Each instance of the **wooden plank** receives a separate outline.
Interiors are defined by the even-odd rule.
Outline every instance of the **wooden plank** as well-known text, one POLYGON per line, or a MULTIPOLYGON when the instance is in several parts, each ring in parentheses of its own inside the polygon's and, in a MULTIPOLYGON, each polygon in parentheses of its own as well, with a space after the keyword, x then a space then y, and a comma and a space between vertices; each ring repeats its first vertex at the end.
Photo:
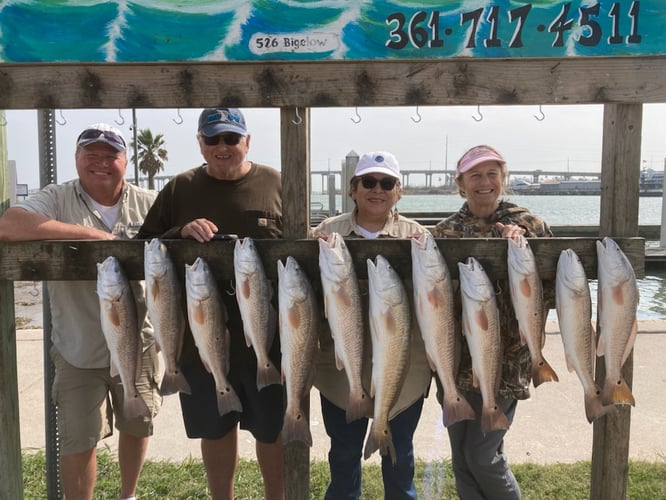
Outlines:
MULTIPOLYGON (((16 281, 67 280, 79 279, 88 280, 96 279, 96 264, 110 255, 118 256, 131 279, 143 279, 143 240, 112 241, 72 240, 73 241, 0 242, 0 278, 16 281)), ((475 256, 482 264, 491 278, 506 277, 507 242, 502 239, 436 239, 454 278, 458 275, 457 262, 463 261, 469 256, 475 256)), ((542 279, 554 279, 560 251, 571 247, 582 260, 589 279, 596 279, 596 238, 530 238, 542 279)), ((177 267, 184 271, 184 264, 190 264, 199 256, 208 261, 217 279, 233 279, 233 241, 215 241, 202 244, 191 240, 164 240, 177 267)), ((290 255, 297 259, 314 282, 319 281, 318 244, 315 240, 257 240, 256 245, 269 277, 275 280, 277 275, 276 262, 290 255)), ((387 239, 349 239, 347 243, 355 262, 355 270, 360 277, 367 277, 367 259, 382 253, 389 260, 402 277, 411 276, 410 240, 405 239, 387 239)), ((638 277, 644 277, 645 241, 641 238, 615 238, 632 264, 638 277)))
MULTIPOLYGON (((12 282, 0 278, 0 471, 2 471, 2 480, 0 480, 0 499, 23 499, 23 494, 21 457, 19 407, 16 350, 16 339, 14 305, 14 291, 12 282)), ((6 127, 0 127, 0 215, 10 206, 9 187, 10 178, 7 157, 6 127)), ((0 111, 0 123, 5 119, 4 111, 0 111)))
POLYGON ((620 57, 516 59, 452 59, 347 61, 175 63, 132 64, 124 63, 0 64, 0 109, 154 108, 203 108, 213 103, 245 107, 270 107, 297 106, 302 109, 308 107, 490 105, 524 105, 626 103, 666 103, 666 56, 620 57))
MULTIPOLYGON (((309 138, 310 122, 310 110, 289 107, 281 109, 282 169, 282 189, 284 232, 284 238, 306 238, 308 234, 310 211, 310 177, 308 173, 310 169, 310 142, 309 138)), ((285 445, 285 498, 296 500, 306 500, 310 498, 310 448, 303 443, 292 442, 285 445)), ((301 407, 309 420, 310 399, 308 394, 304 398, 301 407)), ((268 265, 275 270, 276 262, 268 265)))
MULTIPOLYGON (((629 237, 638 235, 638 210, 639 202, 637 189, 627 189, 627 186, 638 186, 640 171, 640 155, 642 120, 642 105, 638 104, 605 105, 602 156, 602 165, 600 221, 600 235, 615 235, 629 237)), ((631 409, 624 407, 615 415, 610 415, 594 421, 590 499, 625 498, 627 493, 629 446, 631 415, 631 409)), ((633 375, 633 350, 624 365, 622 372, 625 379, 631 388, 633 375)), ((605 374, 604 362, 596 363, 595 376, 597 383, 603 385, 605 374)))

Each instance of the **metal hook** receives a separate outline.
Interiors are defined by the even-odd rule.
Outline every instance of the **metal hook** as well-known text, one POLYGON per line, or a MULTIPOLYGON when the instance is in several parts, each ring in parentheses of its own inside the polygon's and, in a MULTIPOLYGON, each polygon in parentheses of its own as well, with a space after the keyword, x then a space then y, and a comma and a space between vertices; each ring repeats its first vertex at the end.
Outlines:
POLYGON ((352 121, 357 124, 361 122, 361 117, 358 112, 358 107, 355 107, 355 116, 350 117, 351 121, 352 121))
POLYGON ((483 115, 480 110, 480 105, 478 105, 477 108, 478 117, 473 115, 472 117, 475 121, 479 122, 483 120, 483 115))
POLYGON ((123 125, 125 122, 125 120, 122 114, 121 109, 118 109, 118 113, 120 118, 120 121, 116 120, 114 120, 116 124, 121 125, 123 125))
POLYGON ((37 281, 33 282, 33 287, 35 288, 29 292, 31 296, 35 297, 39 296, 40 291, 39 290, 37 287, 37 281))
POLYGON ((179 125, 183 123, 184 120, 183 119, 180 112, 180 108, 177 108, 177 113, 178 119, 172 118, 172 120, 174 123, 179 125))
POLYGON ((299 115, 299 111, 297 106, 295 109, 295 113, 296 119, 294 119, 293 118, 292 123, 296 125, 300 125, 302 122, 303 121, 301 116, 299 115))
POLYGON ((66 124, 67 122, 61 109, 59 111, 60 116, 62 121, 59 121, 57 118, 55 119, 56 123, 62 126, 66 124))
POLYGON ((538 121, 543 121, 545 118, 545 114, 544 114, 542 109, 542 105, 539 105, 539 110, 540 116, 538 115, 534 115, 534 118, 538 121))
POLYGON ((413 115, 411 118, 414 123, 419 123, 422 119, 422 118, 419 112, 419 107, 417 104, 416 109, 416 119, 413 115))

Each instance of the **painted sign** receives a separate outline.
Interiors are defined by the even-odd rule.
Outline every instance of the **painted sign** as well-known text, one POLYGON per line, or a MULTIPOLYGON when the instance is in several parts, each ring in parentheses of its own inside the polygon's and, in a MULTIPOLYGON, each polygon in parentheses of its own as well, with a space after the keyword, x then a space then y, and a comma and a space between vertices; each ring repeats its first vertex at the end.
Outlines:
POLYGON ((472 57, 491 58, 660 55, 666 53, 666 2, 662 0, 587 0, 567 1, 537 0, 527 1, 505 0, 409 0, 405 1, 375 0, 181 0, 108 1, 92 0, 0 0, 0 62, 158 62, 181 61, 339 60, 472 57))

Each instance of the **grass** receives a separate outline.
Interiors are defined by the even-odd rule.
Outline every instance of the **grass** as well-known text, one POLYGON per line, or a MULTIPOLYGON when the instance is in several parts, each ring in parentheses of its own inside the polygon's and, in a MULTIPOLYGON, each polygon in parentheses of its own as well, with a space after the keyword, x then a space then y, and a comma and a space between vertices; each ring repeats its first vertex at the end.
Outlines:
MULTIPOLYGON (((590 473, 590 461, 583 461, 571 464, 513 464, 512 469, 521 487, 524 499, 550 499, 585 500, 589 498, 590 473)), ((209 499, 202 461, 191 459, 180 463, 161 461, 145 462, 137 493, 138 499, 209 499)), ((666 461, 657 463, 630 460, 627 498, 633 500, 651 500, 666 497, 666 461)), ((416 480, 419 499, 457 499, 450 462, 446 460, 433 462, 417 461, 416 480)), ((43 453, 23 454, 24 498, 29 499, 46 498, 45 457, 43 453)), ((100 452, 98 462, 98 479, 94 499, 113 500, 118 498, 119 472, 115 457, 107 452, 100 452)), ((261 476, 256 462, 241 459, 238 467, 235 486, 237 499, 260 499, 264 497, 261 476)), ((383 491, 380 465, 369 464, 363 466, 363 498, 372 499, 383 498, 383 491)), ((311 464, 310 477, 311 499, 322 499, 330 476, 327 462, 318 461, 311 464)))

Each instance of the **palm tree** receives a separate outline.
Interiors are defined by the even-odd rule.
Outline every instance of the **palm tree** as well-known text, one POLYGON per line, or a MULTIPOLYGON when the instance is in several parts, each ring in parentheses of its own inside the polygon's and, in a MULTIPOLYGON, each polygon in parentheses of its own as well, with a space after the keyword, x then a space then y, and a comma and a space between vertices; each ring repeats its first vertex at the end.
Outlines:
MULTIPOLYGON (((140 129, 138 134, 136 147, 138 160, 138 167, 141 172, 147 175, 148 179, 148 189, 154 189, 154 178, 156 174, 164 169, 164 164, 168 159, 168 151, 164 148, 165 142, 162 134, 153 135, 150 129, 140 129)), ((131 148, 135 147, 134 141, 132 141, 131 148)), ((134 155, 131 161, 135 161, 134 155)))

